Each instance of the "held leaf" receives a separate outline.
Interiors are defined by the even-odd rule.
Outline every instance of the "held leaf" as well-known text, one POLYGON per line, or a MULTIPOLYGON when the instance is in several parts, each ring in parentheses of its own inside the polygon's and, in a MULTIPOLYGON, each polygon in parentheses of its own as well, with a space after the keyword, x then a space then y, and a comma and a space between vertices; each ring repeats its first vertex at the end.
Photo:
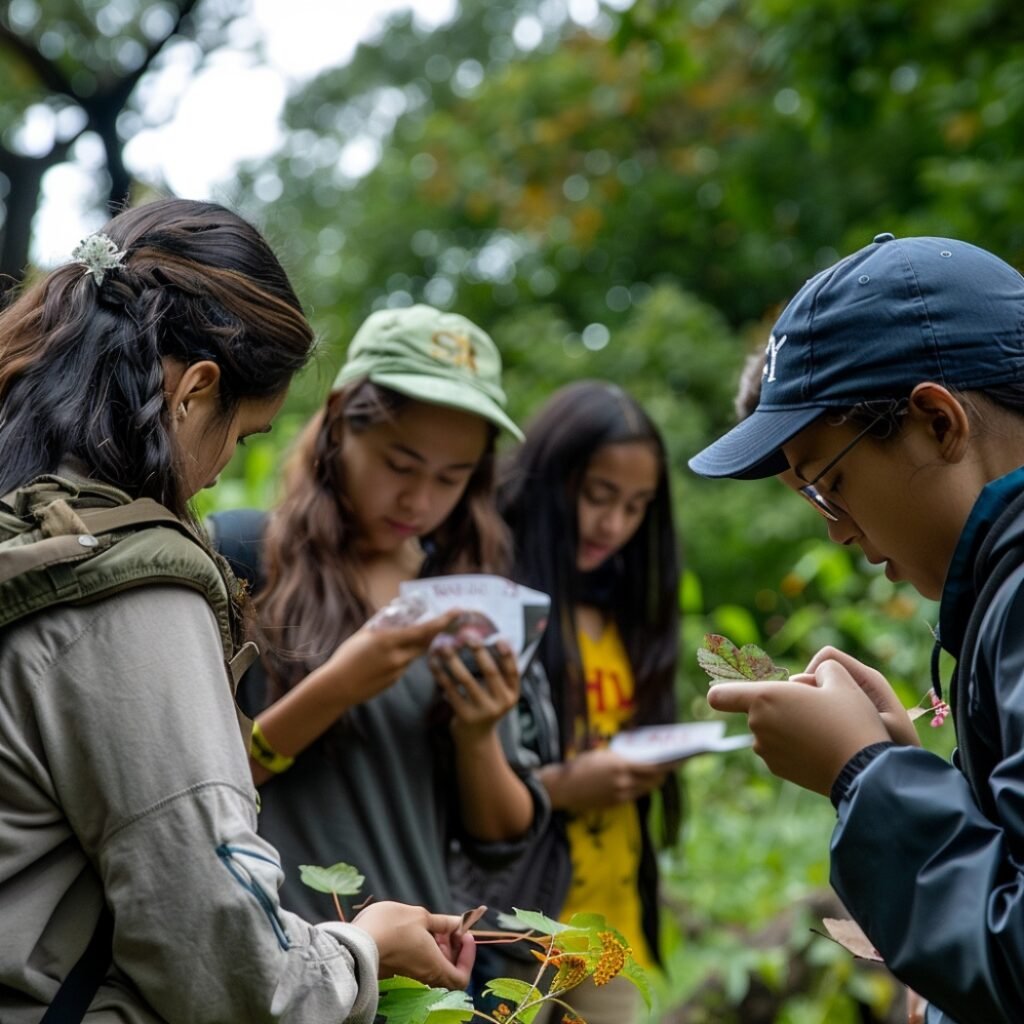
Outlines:
POLYGON ((789 678, 788 670, 775 664, 767 653, 752 643, 739 648, 724 636, 713 634, 705 634, 703 647, 697 650, 698 664, 713 681, 720 682, 753 680, 753 681, 783 680, 789 678))
POLYGON ((461 915, 460 922, 455 934, 460 937, 470 930, 481 918, 485 913, 488 908, 484 905, 480 905, 466 911, 461 915))
POLYGON ((355 867, 343 862, 339 862, 330 867, 324 867, 309 865, 300 865, 300 879, 306 885, 320 892, 342 896, 351 896, 359 893, 365 881, 364 877, 355 867))

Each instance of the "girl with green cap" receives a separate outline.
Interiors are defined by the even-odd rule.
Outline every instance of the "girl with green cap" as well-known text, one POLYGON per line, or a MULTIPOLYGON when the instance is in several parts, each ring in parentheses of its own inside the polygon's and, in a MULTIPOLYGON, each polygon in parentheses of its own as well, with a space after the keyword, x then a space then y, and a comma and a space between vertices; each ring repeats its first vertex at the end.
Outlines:
POLYGON ((520 685, 514 652, 499 642, 494 652, 476 647, 477 676, 449 649, 424 657, 434 637, 450 623, 451 616, 387 630, 363 628, 374 613, 394 598, 403 580, 459 572, 504 573, 509 569, 509 542, 491 498, 495 442, 500 430, 521 436, 504 411, 500 355, 489 336, 465 318, 420 305, 374 313, 357 332, 328 399, 301 436, 285 474, 286 498, 266 517, 215 516, 216 540, 235 562, 257 567, 255 606, 263 656, 261 670, 243 695, 257 719, 254 772, 262 787, 261 833, 279 842, 287 875, 282 901, 318 920, 336 916, 331 898, 301 885, 298 865, 349 862, 367 876, 360 899, 409 897, 437 911, 454 906, 445 868, 451 844, 486 863, 501 863, 519 854, 546 804, 538 784, 520 766, 508 711, 516 705, 520 685))

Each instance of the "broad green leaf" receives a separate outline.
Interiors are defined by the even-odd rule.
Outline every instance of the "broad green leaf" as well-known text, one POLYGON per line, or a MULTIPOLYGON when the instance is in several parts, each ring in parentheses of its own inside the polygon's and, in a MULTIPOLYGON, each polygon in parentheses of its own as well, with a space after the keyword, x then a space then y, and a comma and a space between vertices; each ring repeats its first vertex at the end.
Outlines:
POLYGON ((300 865, 300 878, 304 884, 320 892, 349 896, 358 894, 366 879, 352 866, 342 861, 326 868, 312 865, 300 865))
POLYGON ((558 949, 565 952, 588 957, 593 953, 600 954, 602 946, 597 930, 586 928, 576 928, 566 926, 563 931, 559 932, 555 943, 558 949))
POLYGON ((632 957, 628 957, 620 975, 633 983, 640 993, 649 1010, 652 1005, 652 996, 649 982, 645 971, 632 957))
POLYGON ((473 1018, 473 1007, 466 992, 432 988, 408 978, 396 977, 380 983, 381 998, 378 1008, 378 1015, 389 1024, 464 1024, 473 1018))
POLYGON ((752 680, 757 681, 786 679, 790 676, 788 670, 774 664, 770 656, 753 643, 739 648, 728 639, 718 634, 705 634, 704 646, 697 651, 698 664, 713 680, 730 681, 752 680))
POLYGON ((439 1000, 431 1006, 425 1020, 425 1024, 463 1024, 473 1019, 474 1015, 474 1009, 469 995, 464 991, 459 990, 448 992, 439 1000))
POLYGON ((604 931, 610 929, 604 916, 596 913, 582 912, 573 915, 568 922, 570 928, 587 929, 597 931, 604 931))
POLYGON ((506 978, 495 978, 487 982, 485 992, 491 994, 500 999, 508 999, 520 1005, 531 993, 535 996, 539 994, 530 983, 520 979, 506 978))
POLYGON ((517 1012, 516 1016, 518 1021, 522 1024, 531 1024, 545 1004, 543 1000, 538 1000, 538 1002, 517 1012))
POLYGON ((554 935, 567 930, 569 926, 554 920, 538 912, 513 908, 513 915, 499 914, 498 919, 502 927, 522 931, 525 924, 531 930, 547 935, 554 935))
POLYGON ((387 979, 381 980, 378 985, 379 991, 383 993, 395 990, 406 989, 419 990, 446 991, 444 990, 433 990, 427 985, 417 980, 405 976, 395 975, 387 979))

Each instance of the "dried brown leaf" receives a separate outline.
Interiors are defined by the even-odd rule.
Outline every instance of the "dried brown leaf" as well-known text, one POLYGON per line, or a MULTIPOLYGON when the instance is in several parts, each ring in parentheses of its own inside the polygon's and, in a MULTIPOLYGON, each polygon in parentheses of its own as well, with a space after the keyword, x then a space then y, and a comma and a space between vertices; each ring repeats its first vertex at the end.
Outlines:
POLYGON ((467 932, 477 923, 487 910, 486 905, 482 905, 468 910, 462 914, 459 926, 456 931, 456 935, 461 936, 467 932))
POLYGON ((879 963, 884 963, 883 958, 857 923, 850 919, 843 919, 823 918, 823 924, 827 932, 827 936, 858 958, 879 963))

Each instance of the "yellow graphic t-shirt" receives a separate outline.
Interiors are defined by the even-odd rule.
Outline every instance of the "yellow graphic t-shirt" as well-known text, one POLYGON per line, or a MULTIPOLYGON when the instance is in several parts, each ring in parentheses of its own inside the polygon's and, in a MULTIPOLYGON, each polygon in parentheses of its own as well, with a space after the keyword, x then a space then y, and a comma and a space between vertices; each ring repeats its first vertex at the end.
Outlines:
MULTIPOLYGON (((642 932, 638 877, 641 854, 641 832, 637 806, 632 802, 571 816, 567 824, 573 872, 572 884, 560 919, 566 921, 577 912, 599 913, 627 939, 637 963, 651 967, 652 959, 642 932)), ((604 745, 619 731, 632 715, 634 703, 634 678, 618 629, 610 623, 596 642, 583 630, 578 630, 578 640, 587 694, 587 704, 591 734, 604 745)))

